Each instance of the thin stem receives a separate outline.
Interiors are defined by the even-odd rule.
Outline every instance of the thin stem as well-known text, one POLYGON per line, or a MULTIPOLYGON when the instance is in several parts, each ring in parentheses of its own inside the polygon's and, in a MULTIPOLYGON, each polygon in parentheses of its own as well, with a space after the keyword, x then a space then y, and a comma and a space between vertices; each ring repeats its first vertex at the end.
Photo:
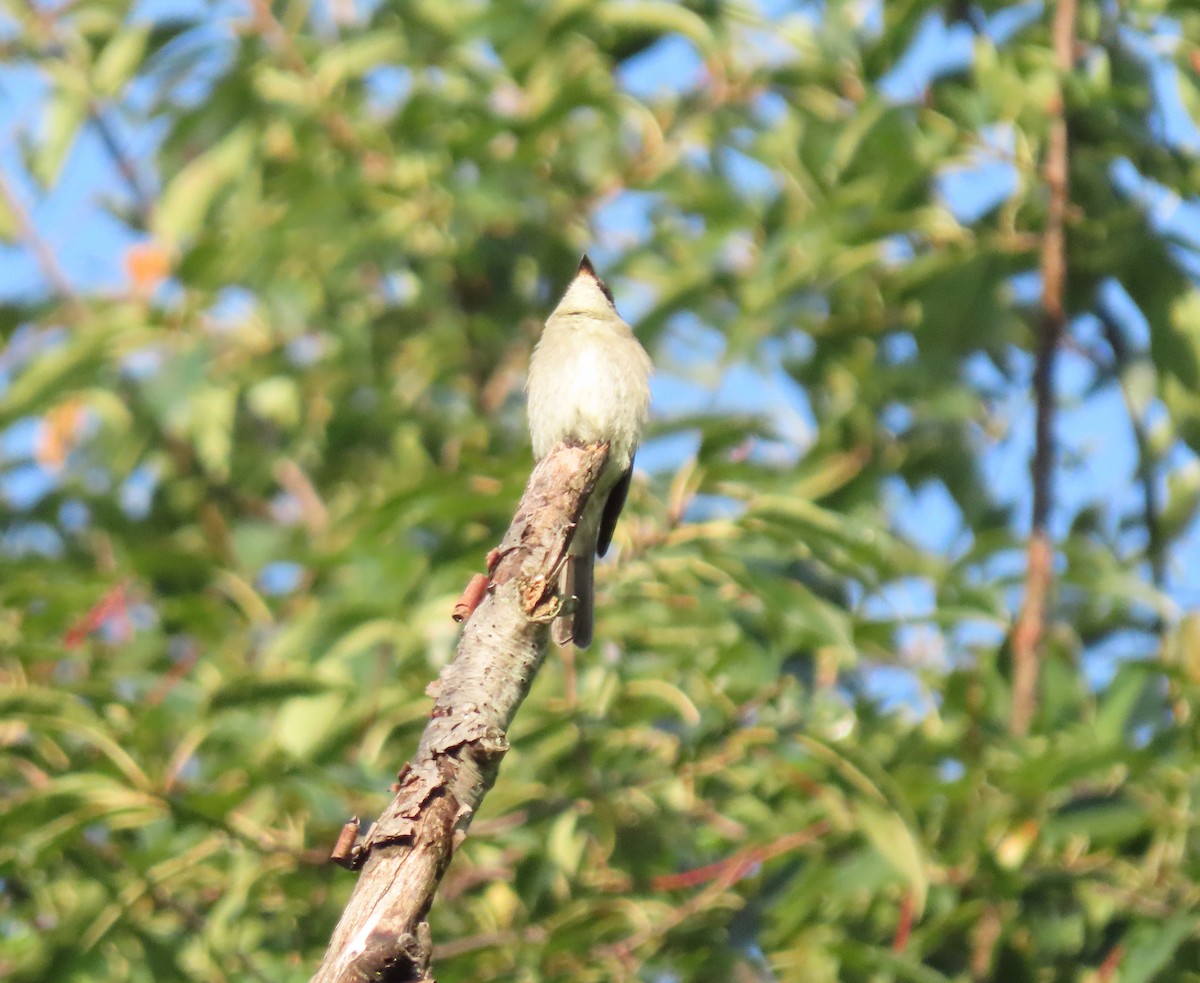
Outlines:
POLYGON ((105 114, 103 106, 97 100, 91 100, 88 107, 89 117, 106 150, 129 189, 133 199, 139 227, 143 230, 148 227, 153 208, 153 199, 144 186, 132 158, 125 149, 105 114))
POLYGON ((71 307, 76 314, 81 314, 84 309, 79 297, 51 248, 39 235, 25 207, 4 173, 0 169, 0 196, 11 213, 16 223, 21 241, 32 254, 52 292, 71 307))
MULTIPOLYGON (((1053 550, 1048 528, 1053 502, 1053 481, 1055 462, 1054 431, 1057 404, 1054 383, 1056 356, 1066 328, 1065 287, 1067 268, 1065 238, 1069 161, 1068 134, 1061 89, 1053 110, 1044 173, 1049 199, 1041 250, 1042 300, 1033 384, 1036 407, 1035 449, 1032 467, 1033 498, 1032 525, 1028 549, 1025 599, 1013 633, 1013 695, 1011 729, 1016 736, 1028 733, 1036 706, 1040 651, 1053 575, 1053 550)), ((1054 13, 1053 36, 1056 66, 1062 79, 1071 69, 1075 39, 1076 0, 1059 0, 1054 13)))

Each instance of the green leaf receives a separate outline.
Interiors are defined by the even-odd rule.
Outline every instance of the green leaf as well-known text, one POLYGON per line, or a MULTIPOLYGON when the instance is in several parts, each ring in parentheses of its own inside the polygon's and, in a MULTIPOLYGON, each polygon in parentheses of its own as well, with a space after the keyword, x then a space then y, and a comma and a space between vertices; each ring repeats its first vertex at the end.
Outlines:
POLYGON ((357 78, 382 65, 400 62, 406 53, 402 36, 393 32, 373 32, 350 39, 323 52, 316 62, 314 72, 316 80, 322 91, 329 92, 348 80, 357 78))
POLYGON ((857 941, 842 943, 838 948, 847 967, 874 974, 887 974, 887 977, 876 977, 911 983, 950 983, 950 978, 925 965, 915 961, 912 957, 895 953, 880 947, 867 945, 857 941))
POLYGON ((1072 837, 1086 837, 1094 848, 1114 847, 1135 836, 1144 835, 1152 826, 1152 818, 1145 808, 1121 796, 1112 796, 1069 803, 1045 822, 1042 831, 1048 841, 1063 840, 1072 837))
POLYGON ((49 188, 56 184, 63 165, 88 114, 86 96, 71 90, 59 90, 52 92, 43 116, 37 144, 32 160, 33 175, 43 187, 49 188))
POLYGON ((10 244, 16 242, 20 232, 20 224, 16 213, 11 206, 7 198, 0 196, 0 241, 10 244))
POLYGON ((695 43, 702 52, 713 49, 716 43, 711 29, 702 17, 681 5, 653 0, 634 0, 625 3, 601 5, 595 9, 595 14, 602 24, 621 31, 639 32, 650 30, 661 34, 676 33, 695 43))
POLYGON ((1123 747, 1133 724, 1132 719, 1135 708, 1142 702, 1146 689, 1161 686, 1161 677, 1155 665, 1128 663, 1121 666, 1113 680, 1099 698, 1099 705, 1095 720, 1094 733, 1099 745, 1118 745, 1123 747))
POLYGON ((164 188, 152 220, 155 236, 168 245, 175 246, 196 234, 216 199, 231 187, 250 165, 257 142, 255 131, 248 123, 233 130, 208 149, 191 160, 164 188))
POLYGON ((188 417, 187 427, 194 439, 197 455, 207 470, 218 480, 223 480, 228 476, 233 445, 233 429, 236 404, 236 391, 230 387, 202 386, 192 393, 187 409, 188 417))
POLYGON ((1178 948, 1184 941, 1200 932, 1200 916, 1190 912, 1179 912, 1162 921, 1142 922, 1131 931, 1125 941, 1125 954, 1120 963, 1121 983, 1150 983, 1171 961, 1178 948))
POLYGON ((95 94, 103 98, 114 98, 119 96, 124 87, 136 74, 142 62, 150 35, 150 26, 124 26, 119 31, 115 32, 101 52, 94 65, 91 78, 95 94))
POLYGON ((872 844, 902 878, 913 892, 915 913, 918 918, 924 912, 929 888, 928 866, 922 847, 902 818, 895 813, 880 808, 867 802, 860 802, 855 810, 864 832, 872 844))
POLYGON ((1200 510, 1200 462, 1193 460, 1185 462, 1179 467, 1169 473, 1167 477, 1167 498, 1160 518, 1164 540, 1170 542, 1185 532, 1200 510))
POLYGON ((1170 324, 1162 329, 1171 333, 1170 351, 1174 356, 1162 368, 1176 375, 1185 386, 1193 391, 1200 390, 1200 290, 1193 289, 1182 296, 1172 305, 1170 312, 1170 324))
POLYGON ((330 687, 321 680, 306 676, 298 676, 290 678, 271 678, 263 679, 251 677, 223 684, 210 698, 210 706, 215 711, 265 704, 270 705, 281 703, 293 697, 304 696, 313 696, 326 692, 330 687))

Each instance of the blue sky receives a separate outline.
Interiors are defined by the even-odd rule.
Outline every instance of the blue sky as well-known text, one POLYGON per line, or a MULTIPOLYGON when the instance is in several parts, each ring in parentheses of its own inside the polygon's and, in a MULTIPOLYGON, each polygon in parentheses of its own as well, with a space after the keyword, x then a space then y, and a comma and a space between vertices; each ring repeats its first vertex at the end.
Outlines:
MULTIPOLYGON (((105 202, 127 198, 127 191, 93 129, 84 127, 50 192, 42 192, 24 170, 17 140, 42 134, 49 86, 36 67, 0 64, 0 169, 72 283, 82 292, 110 290, 122 284, 121 257, 137 236, 109 214, 105 202)), ((1134 474, 1136 451, 1122 394, 1113 386, 1092 391, 1096 370, 1083 356, 1066 349, 1059 364, 1061 458, 1053 532, 1060 536, 1079 509, 1090 503, 1114 503, 1126 511, 1141 498, 1134 474)), ((707 384, 662 373, 656 381, 655 410, 661 417, 694 412, 766 411, 777 423, 783 442, 802 455, 816 428, 804 393, 778 366, 778 353, 768 345, 756 359, 713 372, 707 384)), ((982 460, 998 499, 1016 504, 1027 529, 1033 410, 1029 395, 1030 359, 1015 350, 1010 356, 1016 379, 997 412, 1007 423, 1007 437, 990 443, 982 460)), ((982 134, 975 157, 942 174, 936 191, 964 223, 986 213, 1016 189, 1012 132, 995 126, 982 134)), ((889 98, 900 103, 917 99, 932 78, 968 65, 975 54, 972 32, 964 24, 947 27, 936 7, 881 87, 889 98)), ((894 520, 902 532, 930 550, 947 554, 964 546, 962 521, 945 490, 932 484, 911 494, 897 481, 890 491, 894 520)), ((620 68, 619 83, 631 93, 645 98, 694 85, 703 73, 703 60, 688 40, 671 35, 620 68)), ((53 488, 54 478, 31 461, 36 421, 23 421, 0 436, 0 496, 18 512, 53 488)), ((1150 64, 1163 141, 1194 151, 1200 148, 1200 133, 1184 108, 1164 46, 1132 34, 1125 40, 1150 64)), ((651 195, 629 190, 608 201, 594 218, 598 244, 593 254, 602 267, 619 253, 623 242, 649 234, 651 195)), ((1120 166, 1114 177, 1131 193, 1140 194, 1162 229, 1197 240, 1200 208, 1142 183, 1132 168, 1120 166)), ((235 0, 139 0, 133 17, 210 15, 212 37, 232 39, 227 20, 241 5, 235 0)), ((930 585, 911 577, 873 598, 880 614, 912 618, 915 645, 935 602, 930 585)), ((24 246, 0 244, 0 298, 40 294, 46 286, 37 263, 24 246)), ((1183 563, 1184 556, 1200 556, 1200 528, 1193 527, 1186 543, 1177 550, 1170 572, 1170 594, 1183 609, 1200 606, 1200 565, 1183 563)), ((666 346, 718 365, 724 352, 721 336, 683 318, 666 346)), ((131 128, 109 113, 119 140, 138 164, 144 185, 154 188, 153 153, 161 133, 153 128, 131 128)), ((1041 13, 1041 4, 1015 4, 989 18, 986 31, 998 44, 1041 13)), ((654 471, 676 466, 695 446, 687 434, 649 446, 640 460, 654 471)), ((732 176, 751 192, 769 190, 776 176, 745 155, 731 157, 732 176)), ((402 95, 407 75, 399 69, 377 73, 374 96, 384 102, 402 95)), ((619 306, 635 324, 644 300, 636 284, 616 282, 619 306)), ((760 3, 770 17, 798 11, 804 16, 818 18, 819 4, 760 3)), ((878 27, 879 3, 864 0, 853 7, 867 31, 878 27)), ((142 502, 153 487, 152 474, 122 492, 133 503, 142 502)), ((1033 273, 1013 283, 1018 299, 1036 298, 1038 281, 1033 273)), ((980 385, 1001 383, 983 358, 969 368, 980 385)), ((1125 297, 1112 298, 1137 336, 1137 315, 1125 297)), ((1095 336, 1098 326, 1084 318, 1071 329, 1083 341, 1095 336)), ((207 83, 202 74, 189 82, 194 98, 201 98, 207 83)), ((887 674, 881 686, 893 694, 901 684, 887 674)), ((5 383, 8 351, 0 355, 0 387, 5 383)), ((763 111, 780 113, 785 107, 767 102, 763 111)), ((13 29, 0 17, 0 38, 13 29)), ((127 95, 135 103, 146 96, 135 89, 127 95)), ((1171 24, 1163 27, 1169 45, 1171 24)))

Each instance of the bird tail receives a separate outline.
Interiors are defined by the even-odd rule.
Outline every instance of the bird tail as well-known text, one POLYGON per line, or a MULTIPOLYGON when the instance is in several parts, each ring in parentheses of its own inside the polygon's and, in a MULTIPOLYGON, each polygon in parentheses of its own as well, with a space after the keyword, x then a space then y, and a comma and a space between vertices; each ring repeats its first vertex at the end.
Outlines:
POLYGON ((593 632, 594 588, 594 572, 595 554, 590 550, 583 554, 570 553, 564 566, 560 588, 560 595, 564 601, 574 597, 574 608, 572 612, 558 618, 554 623, 553 638, 560 647, 573 642, 578 648, 587 648, 591 643, 593 632))

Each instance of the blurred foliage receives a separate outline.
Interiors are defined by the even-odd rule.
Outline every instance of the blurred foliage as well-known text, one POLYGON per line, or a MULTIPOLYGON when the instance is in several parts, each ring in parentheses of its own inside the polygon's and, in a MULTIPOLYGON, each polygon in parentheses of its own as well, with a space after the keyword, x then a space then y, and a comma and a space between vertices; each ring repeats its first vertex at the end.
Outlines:
MULTIPOLYGON (((425 686, 453 651, 452 602, 507 523, 529 470, 520 385, 542 319, 585 248, 599 261, 661 369, 653 433, 600 592, 596 646, 572 664, 552 655, 514 727, 512 751, 431 912, 440 979, 1200 982, 1200 741, 1192 708, 1200 691, 1200 617, 1169 590, 1200 496, 1200 303, 1196 239, 1165 220, 1161 202, 1196 202, 1197 144, 1171 139, 1170 110, 1200 117, 1200 14, 1187 2, 1080 3, 1077 69, 1063 86, 1071 137, 1069 356, 1093 393, 1122 395, 1141 487, 1063 513, 1058 587, 1033 735, 1008 737, 1007 634, 1020 593, 1026 509, 998 488, 988 455, 1027 445, 1032 292, 1046 194, 1039 168, 1056 90, 1047 12, 1034 5, 836 2, 820 5, 569 1, 177 4, 152 21, 127 0, 3 1, 0 50, 43 80, 46 107, 20 148, 27 179, 51 195, 86 132, 113 157, 108 210, 132 235, 123 285, 23 295, 3 308, 4 511, 0 556, 0 972, 9 981, 307 979, 354 881, 323 860, 349 814, 376 815, 428 712, 425 686), (907 95, 895 84, 930 29, 967 41, 965 56, 907 95), (964 216, 946 182, 987 193, 986 167, 1003 167, 1008 193, 964 216), (715 398, 727 376, 759 399, 732 409, 715 398), (153 131, 154 159, 130 158, 121 136, 153 131)), ((4 207, 0 236, 21 239, 19 216, 4 207)))

